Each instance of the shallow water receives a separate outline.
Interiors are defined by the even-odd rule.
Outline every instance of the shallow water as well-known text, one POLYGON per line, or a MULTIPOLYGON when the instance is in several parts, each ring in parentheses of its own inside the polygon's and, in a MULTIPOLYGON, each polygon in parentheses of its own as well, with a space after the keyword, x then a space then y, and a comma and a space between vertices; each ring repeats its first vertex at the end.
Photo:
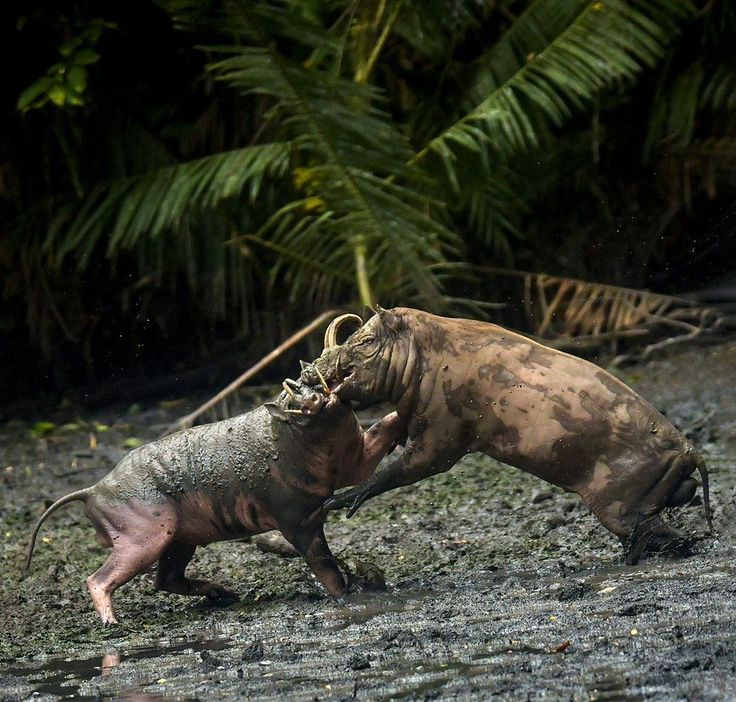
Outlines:
MULTIPOLYGON (((61 699, 92 700, 100 699, 98 693, 91 696, 80 694, 80 686, 97 678, 113 675, 116 668, 124 662, 128 663, 159 658, 163 656, 172 656, 179 652, 223 651, 233 644, 226 638, 217 637, 178 642, 162 640, 146 645, 136 646, 129 648, 117 648, 107 647, 104 652, 92 657, 52 657, 37 665, 4 668, 5 674, 23 679, 31 689, 30 694, 35 696, 50 695, 61 699)), ((126 693, 133 694, 137 690, 130 690, 126 693)))

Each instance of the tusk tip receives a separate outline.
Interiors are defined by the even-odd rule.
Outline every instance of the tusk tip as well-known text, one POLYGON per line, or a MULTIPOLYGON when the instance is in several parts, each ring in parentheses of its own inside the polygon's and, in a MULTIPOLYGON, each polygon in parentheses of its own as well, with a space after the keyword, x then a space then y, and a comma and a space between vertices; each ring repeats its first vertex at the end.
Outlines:
POLYGON ((323 375, 317 366, 313 364, 313 367, 318 377, 323 390, 324 396, 330 396, 330 389, 323 375))

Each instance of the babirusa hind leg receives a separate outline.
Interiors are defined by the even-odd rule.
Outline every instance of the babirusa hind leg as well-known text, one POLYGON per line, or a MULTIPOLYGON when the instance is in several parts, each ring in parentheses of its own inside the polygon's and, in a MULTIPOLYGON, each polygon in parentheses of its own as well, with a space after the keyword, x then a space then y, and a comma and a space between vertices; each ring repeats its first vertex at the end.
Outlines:
POLYGON ((144 571, 154 563, 166 548, 171 537, 164 533, 154 534, 147 537, 133 538, 125 534, 118 535, 113 541, 113 550, 101 568, 87 578, 87 585, 99 617, 104 625, 117 623, 113 605, 112 597, 115 590, 129 581, 136 575, 144 571))
POLYGON ((239 600, 238 595, 210 581, 186 578, 185 571, 195 551, 195 546, 178 542, 172 542, 160 558, 155 583, 156 589, 178 594, 193 596, 200 595, 205 596, 214 601, 228 600, 233 601, 239 600))

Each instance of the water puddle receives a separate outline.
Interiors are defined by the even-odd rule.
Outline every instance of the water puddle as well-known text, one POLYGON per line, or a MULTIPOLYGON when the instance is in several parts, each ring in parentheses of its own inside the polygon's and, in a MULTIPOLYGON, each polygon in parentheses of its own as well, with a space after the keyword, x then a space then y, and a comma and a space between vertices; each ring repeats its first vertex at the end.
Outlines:
MULTIPOLYGON (((603 569, 598 569, 588 577, 583 580, 585 584, 599 592, 607 592, 626 583, 643 582, 658 580, 690 580, 694 577, 692 557, 678 561, 659 561, 647 562, 634 566, 621 565, 603 569)), ((700 575, 733 576, 736 572, 736 568, 724 552, 721 560, 713 562, 707 572, 700 575)))
POLYGON ((399 594, 384 592, 358 593, 350 596, 346 604, 337 608, 328 610, 321 615, 326 621, 326 628, 337 631, 355 624, 362 625, 376 617, 385 614, 410 612, 419 608, 422 600, 427 597, 436 596, 437 593, 430 590, 417 590, 399 594))
MULTIPOLYGON (((119 649, 109 648, 104 654, 86 658, 74 658, 70 657, 50 659, 37 665, 18 666, 6 668, 3 674, 22 678, 33 687, 32 695, 52 695, 62 699, 87 700, 100 700, 100 695, 80 695, 80 689, 83 684, 98 677, 112 674, 115 668, 123 662, 150 659, 178 652, 189 651, 195 652, 224 650, 232 646, 231 639, 222 637, 215 637, 183 641, 174 644, 168 640, 160 641, 155 644, 119 649)), ((131 692, 120 699, 135 700, 166 700, 160 696, 131 692)))
POLYGON ((569 640, 550 648, 528 645, 517 640, 508 645, 496 647, 486 646, 467 653, 461 658, 435 662, 424 660, 405 661, 403 667, 394 673, 392 682, 396 689, 378 699, 384 700, 407 699, 420 699, 428 695, 435 696, 441 688, 455 680, 467 681, 487 675, 493 676, 493 671, 498 669, 499 663, 503 664, 517 656, 525 659, 531 656, 548 656, 564 654, 570 645, 569 640))
POLYGON ((591 701, 622 702, 638 702, 644 700, 644 696, 633 685, 627 672, 613 667, 604 666, 588 672, 592 679, 586 685, 591 701))

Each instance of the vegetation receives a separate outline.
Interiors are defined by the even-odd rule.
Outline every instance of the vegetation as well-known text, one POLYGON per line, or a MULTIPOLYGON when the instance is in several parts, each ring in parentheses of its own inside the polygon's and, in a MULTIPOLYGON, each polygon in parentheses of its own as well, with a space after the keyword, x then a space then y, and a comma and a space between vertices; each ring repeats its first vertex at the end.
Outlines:
POLYGON ((673 263, 694 247, 706 257, 721 233, 692 235, 692 221, 711 217, 733 201, 735 2, 728 0, 281 0, 219 3, 189 0, 105 4, 70 0, 21 10, 4 43, 6 58, 19 69, 9 80, 0 165, 5 229, 0 245, 5 311, 0 317, 0 335, 14 339, 24 358, 44 363, 26 350, 40 348, 62 383, 85 375, 71 359, 86 358, 86 375, 102 373, 162 336, 195 356, 217 339, 264 332, 271 342, 296 321, 334 304, 415 304, 431 310, 482 314, 486 295, 462 262, 519 267, 633 286, 681 287, 688 282, 673 263))

